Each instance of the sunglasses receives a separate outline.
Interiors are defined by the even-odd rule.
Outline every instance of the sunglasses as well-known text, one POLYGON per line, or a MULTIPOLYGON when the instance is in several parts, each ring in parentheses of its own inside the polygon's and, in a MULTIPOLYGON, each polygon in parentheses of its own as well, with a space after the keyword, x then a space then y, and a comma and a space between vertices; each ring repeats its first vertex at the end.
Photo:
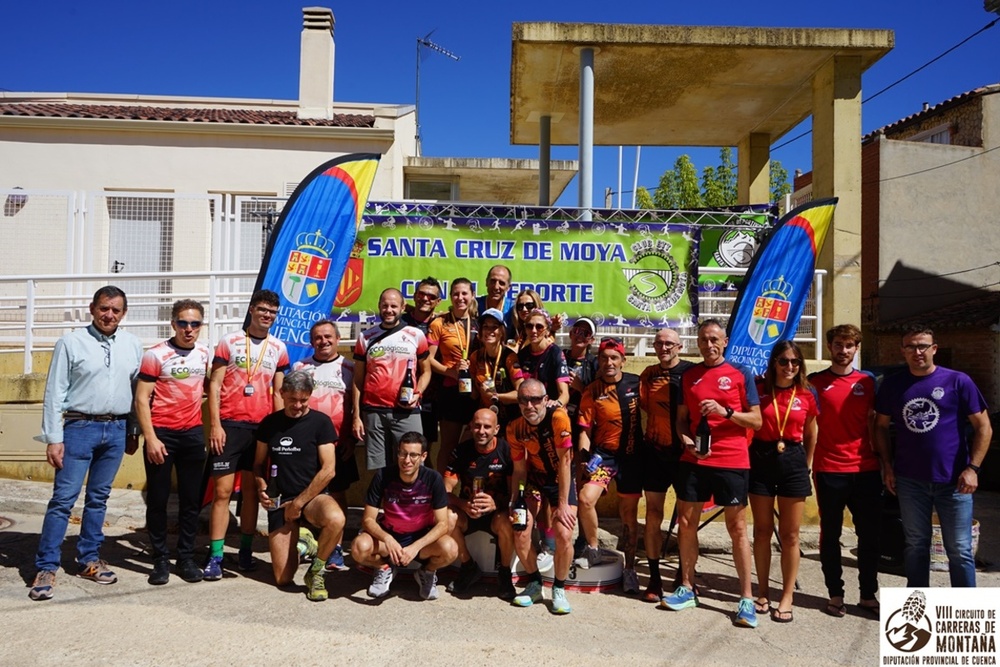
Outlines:
POLYGON ((776 360, 779 365, 783 367, 791 365, 798 367, 802 364, 802 360, 798 359, 779 358, 776 360))
POLYGON ((427 292, 417 291, 414 297, 429 301, 436 301, 440 299, 439 295, 427 292))
POLYGON ((536 308, 536 302, 522 302, 516 304, 516 310, 531 310, 536 308))
POLYGON ((606 343, 611 343, 617 345, 624 345, 620 339, 613 337, 605 337, 600 340, 600 344, 602 345, 606 343))
POLYGON ((547 329, 547 325, 540 323, 530 323, 524 326, 528 329, 535 331, 539 331, 547 329))
POLYGON ((191 321, 178 319, 174 321, 179 328, 184 329, 198 329, 202 326, 203 322, 197 320, 191 321))
POLYGON ((518 403, 522 405, 526 405, 530 404, 534 405, 538 405, 547 399, 547 395, 543 394, 544 395, 532 396, 526 396, 528 395, 518 397, 518 403))

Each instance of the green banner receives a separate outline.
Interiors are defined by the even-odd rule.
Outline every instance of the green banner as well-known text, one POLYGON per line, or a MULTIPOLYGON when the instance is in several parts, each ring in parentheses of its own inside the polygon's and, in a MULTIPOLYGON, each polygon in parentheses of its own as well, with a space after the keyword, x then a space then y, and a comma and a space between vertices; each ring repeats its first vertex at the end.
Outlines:
POLYGON ((383 288, 396 287, 410 303, 417 282, 430 275, 443 282, 446 302, 448 286, 454 278, 465 277, 478 284, 477 294, 485 291, 484 280, 491 266, 502 263, 512 271, 512 295, 528 287, 538 292, 548 310, 570 319, 584 315, 605 326, 680 326, 695 322, 700 227, 678 223, 656 224, 610 221, 585 222, 538 216, 546 209, 502 209, 503 217, 490 217, 491 212, 478 207, 470 218, 461 207, 397 206, 393 209, 381 208, 366 213, 335 303, 334 317, 341 321, 377 320, 377 299, 383 288))

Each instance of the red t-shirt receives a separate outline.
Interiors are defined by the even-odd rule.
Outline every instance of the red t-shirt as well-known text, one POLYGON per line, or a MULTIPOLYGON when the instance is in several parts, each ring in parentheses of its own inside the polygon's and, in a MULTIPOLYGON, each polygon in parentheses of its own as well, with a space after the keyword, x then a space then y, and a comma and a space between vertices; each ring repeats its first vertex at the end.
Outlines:
POLYGON ((874 409, 875 395, 875 380, 869 373, 853 370, 848 375, 838 375, 827 369, 810 375, 809 380, 816 390, 820 409, 817 420, 818 438, 813 461, 813 468, 816 472, 849 473, 876 471, 880 469, 879 462, 873 451, 869 426, 869 416, 874 409))
POLYGON ((210 360, 210 351, 204 343, 196 342, 193 349, 187 350, 175 346, 168 340, 155 345, 145 352, 142 358, 139 371, 139 380, 155 383, 151 406, 152 423, 154 427, 180 431, 202 426, 202 405, 205 387, 204 383, 210 360))
POLYGON ((753 438, 765 441, 784 440, 790 442, 801 442, 803 438, 804 426, 809 419, 816 416, 818 410, 815 396, 811 389, 804 390, 797 387, 775 388, 773 394, 766 391, 761 383, 757 388, 760 401, 762 424, 761 428, 753 434, 753 438))
MULTIPOLYGON (((682 377, 683 404, 688 408, 690 431, 694 435, 702 418, 699 405, 702 400, 710 399, 715 400, 724 407, 729 407, 736 411, 743 412, 760 403, 750 370, 740 365, 725 361, 715 366, 709 367, 702 362, 687 370, 682 377)), ((686 447, 681 460, 703 466, 737 469, 750 469, 748 446, 753 431, 737 424, 723 415, 713 414, 708 417, 712 436, 711 455, 704 459, 698 459, 686 447)))
POLYGON ((262 419, 274 411, 272 388, 273 378, 277 372, 285 373, 289 367, 289 359, 285 343, 269 334, 266 339, 255 339, 242 330, 225 335, 219 342, 216 348, 213 364, 226 365, 226 370, 221 386, 220 419, 258 424, 262 419), (248 384, 253 387, 253 393, 248 396, 244 391, 248 384))

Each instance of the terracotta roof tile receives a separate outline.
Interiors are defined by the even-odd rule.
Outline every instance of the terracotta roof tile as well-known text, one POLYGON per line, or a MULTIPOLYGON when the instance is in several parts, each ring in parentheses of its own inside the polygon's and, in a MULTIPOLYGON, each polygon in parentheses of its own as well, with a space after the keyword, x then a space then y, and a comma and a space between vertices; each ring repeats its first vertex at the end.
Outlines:
POLYGON ((172 121, 176 122, 306 126, 327 127, 346 127, 369 128, 374 127, 375 119, 373 115, 351 114, 337 114, 331 119, 299 119, 294 111, 277 111, 249 109, 197 108, 175 108, 143 106, 74 104, 70 103, 0 103, 0 116, 134 120, 172 121))
POLYGON ((908 125, 924 118, 935 114, 979 96, 1000 92, 1000 84, 991 84, 965 92, 922 110, 916 113, 877 129, 863 136, 862 141, 869 142, 880 134, 890 134, 895 131, 902 129, 908 125))

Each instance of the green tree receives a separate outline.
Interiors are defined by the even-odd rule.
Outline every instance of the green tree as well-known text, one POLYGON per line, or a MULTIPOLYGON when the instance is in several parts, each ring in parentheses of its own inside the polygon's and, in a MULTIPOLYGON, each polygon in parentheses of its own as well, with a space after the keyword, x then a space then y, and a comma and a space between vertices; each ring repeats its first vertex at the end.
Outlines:
MULTIPOLYGON (((697 170, 686 153, 677 158, 673 167, 662 174, 657 187, 651 196, 647 189, 641 187, 637 192, 636 206, 640 208, 675 209, 730 206, 737 204, 737 167, 733 160, 733 148, 721 147, 719 166, 702 168, 700 183, 697 174, 697 170)), ((772 159, 770 167, 770 195, 773 202, 778 202, 792 190, 788 181, 788 174, 779 161, 772 159)))

